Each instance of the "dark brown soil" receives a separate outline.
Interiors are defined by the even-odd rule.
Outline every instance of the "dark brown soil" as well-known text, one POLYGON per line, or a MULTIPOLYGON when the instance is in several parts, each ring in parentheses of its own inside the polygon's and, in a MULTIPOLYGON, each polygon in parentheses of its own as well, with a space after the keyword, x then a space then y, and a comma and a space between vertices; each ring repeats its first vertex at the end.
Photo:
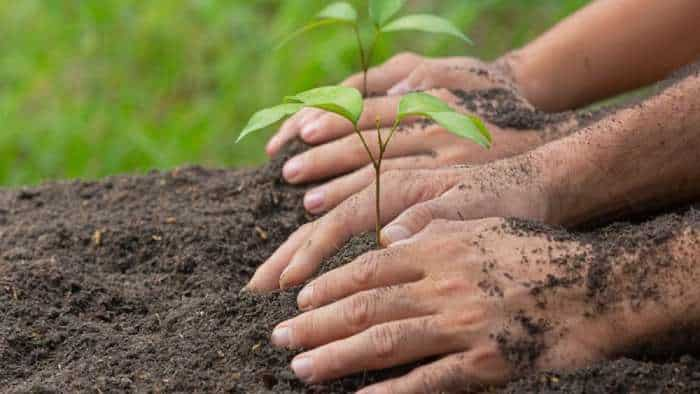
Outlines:
MULTIPOLYGON (((134 177, 114 177, 101 182, 52 183, 33 189, 0 192, 0 346, 0 392, 224 391, 231 392, 348 392, 376 380, 405 372, 406 368, 351 377, 320 387, 307 387, 296 380, 287 365, 293 353, 272 348, 268 343, 269 330, 277 323, 296 314, 293 290, 262 297, 238 292, 254 270, 298 225, 308 220, 300 204, 301 190, 285 185, 279 179, 280 159, 256 171, 226 171, 189 168, 134 177)), ((555 392, 628 392, 632 391, 693 392, 700 389, 700 363, 688 356, 664 362, 646 362, 623 359, 567 374, 539 374, 510 384, 504 392, 542 391, 555 392)), ((371 248, 371 236, 356 238, 325 266, 328 270, 371 248)))

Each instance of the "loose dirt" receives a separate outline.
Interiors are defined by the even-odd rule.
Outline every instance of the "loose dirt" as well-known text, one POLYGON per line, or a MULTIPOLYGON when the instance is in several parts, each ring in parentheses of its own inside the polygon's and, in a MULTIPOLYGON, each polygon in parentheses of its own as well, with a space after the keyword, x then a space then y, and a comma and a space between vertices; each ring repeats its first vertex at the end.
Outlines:
MULTIPOLYGON (((81 391, 104 392, 142 391, 297 392, 349 392, 372 382, 406 372, 408 368, 358 375, 322 386, 308 387, 296 380, 287 365, 294 353, 273 349, 267 339, 275 324, 296 314, 294 290, 261 297, 239 292, 256 267, 299 225, 309 220, 300 204, 302 190, 283 184, 278 176, 282 160, 277 160, 257 171, 206 170, 198 167, 132 177, 113 177, 101 182, 54 183, 28 190, 7 190, 0 193, 0 372, 0 392, 62 392, 81 391)), ((565 374, 539 374, 509 384, 504 392, 540 391, 553 392, 623 392, 656 389, 667 392, 692 392, 700 389, 700 364, 689 356, 646 362, 643 354, 636 360, 624 359, 565 374)), ((355 239, 326 264, 326 269, 342 264, 372 247, 371 235, 355 239)), ((630 225, 618 225, 615 234, 629 233, 630 225)))
MULTIPOLYGON (((297 227, 309 220, 300 201, 304 190, 285 184, 279 177, 283 160, 300 147, 295 145, 287 154, 256 170, 225 171, 193 167, 142 176, 118 176, 98 182, 50 183, 33 189, 0 191, 0 393, 116 392, 234 392, 345 393, 383 379, 405 373, 411 366, 379 372, 368 372, 318 386, 306 386, 296 379, 287 365, 295 353, 270 347, 269 335, 274 325, 298 313, 295 303, 296 289, 259 297, 240 291, 254 271, 297 227)), ((604 393, 617 392, 700 392, 700 362, 691 355, 674 352, 643 351, 633 357, 605 362, 570 373, 533 373, 492 392, 604 393)), ((621 223, 582 234, 513 220, 508 231, 543 232, 556 239, 608 240, 594 253, 599 268, 582 277, 566 276, 540 284, 541 290, 585 281, 598 312, 616 297, 607 267, 621 250, 635 250, 636 244, 650 245, 664 237, 676 222, 697 218, 697 210, 687 208, 643 223, 621 223)), ((624 289, 642 302, 655 298, 655 289, 650 280, 661 267, 657 264, 646 269, 629 267, 630 286, 624 289)), ((324 271, 343 264, 373 247, 371 235, 354 239, 324 265, 324 271)), ((520 323, 538 337, 546 329, 522 315, 520 323)), ((539 343, 522 350, 521 358, 536 357, 539 343)), ((522 111, 511 122, 511 127, 528 116, 522 111)))

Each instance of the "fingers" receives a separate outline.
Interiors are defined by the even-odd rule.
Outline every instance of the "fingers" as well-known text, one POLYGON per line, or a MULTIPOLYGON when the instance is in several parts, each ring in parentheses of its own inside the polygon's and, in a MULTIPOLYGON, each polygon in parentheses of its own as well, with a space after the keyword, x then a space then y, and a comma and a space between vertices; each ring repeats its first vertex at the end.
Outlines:
MULTIPOLYGON (((375 178, 375 171, 372 165, 369 164, 361 169, 345 175, 336 178, 323 185, 310 190, 306 194, 304 200, 304 206, 310 212, 316 214, 330 210, 351 196, 357 193, 374 182, 375 178)), ((381 172, 384 173, 391 170, 428 169, 436 168, 444 164, 439 158, 428 155, 419 155, 389 159, 385 159, 382 164, 381 172)), ((403 136, 399 135, 393 138, 399 138, 403 136)))
POLYGON ((435 355, 461 350, 464 340, 446 328, 441 319, 437 315, 392 322, 374 326, 352 337, 335 342, 298 356, 292 361, 292 369, 299 378, 310 383, 315 383, 362 371, 381 369, 435 355))
POLYGON ((399 248, 384 250, 369 252, 359 257, 352 262, 327 273, 321 276, 304 287, 299 294, 298 301, 300 309, 305 310, 318 307, 361 291, 416 281, 421 279, 425 275, 421 265, 408 263, 414 260, 415 251, 399 248))
POLYGON ((311 348, 351 336, 375 325, 391 321, 400 320, 428 315, 432 312, 418 300, 424 299, 420 295, 420 286, 410 284, 405 286, 388 287, 361 292, 337 302, 319 309, 305 313, 291 320, 282 323, 274 329, 271 340, 276 346, 294 348, 311 348))
POLYGON ((392 248, 406 245, 436 237, 456 235, 466 238, 472 237, 482 233, 488 229, 501 226, 506 222, 501 218, 486 218, 486 219, 462 221, 439 219, 434 219, 424 228, 409 238, 390 244, 392 248))
MULTIPOLYGON (((413 69, 423 62, 424 58, 416 54, 408 52, 404 52, 396 55, 381 65, 370 69, 367 76, 367 84, 369 92, 368 96, 376 94, 383 94, 392 86, 409 75, 413 69)), ((353 87, 363 92, 363 73, 358 73, 343 81, 342 86, 353 87)))
POLYGON ((452 199, 442 196, 442 197, 424 202, 416 205, 403 212, 400 216, 388 225, 382 231, 382 239, 385 246, 389 246, 397 242, 408 239, 425 228, 430 223, 436 219, 449 219, 456 220, 461 219, 460 216, 459 208, 452 199))
MULTIPOLYGON (((283 170, 283 176, 288 182, 295 184, 309 182, 327 178, 352 171, 371 163, 372 161, 363 142, 357 134, 352 134, 342 138, 310 149, 301 154, 294 157, 285 163, 283 170)), ((399 138, 394 138, 384 154, 385 158, 414 155, 429 152, 432 143, 421 136, 422 132, 410 135, 403 135, 399 138)), ((379 150, 376 131, 364 131, 362 135, 373 157, 377 159, 379 155, 379 150)), ((388 137, 389 130, 382 130, 383 139, 388 137)))
POLYGON ((270 138, 266 147, 266 153, 271 157, 279 153, 283 146, 298 136, 301 125, 314 120, 325 112, 314 108, 304 108, 284 122, 278 132, 270 138))
POLYGON ((399 378, 388 380, 365 388, 357 394, 392 394, 396 393, 409 394, 414 394, 453 392, 481 392, 485 386, 498 384, 506 381, 508 375, 506 366, 498 367, 499 364, 504 364, 497 352, 491 351, 473 350, 473 351, 448 356, 432 363, 415 369, 408 374, 399 378), (485 364, 492 364, 492 368, 478 368, 485 364))
POLYGON ((410 74, 387 91, 387 95, 402 95, 414 91, 422 91, 430 89, 439 88, 473 90, 484 90, 505 83, 501 81, 495 81, 485 65, 481 62, 470 58, 452 57, 453 58, 430 59, 424 61, 413 70, 410 74))
POLYGON ((263 292, 275 290, 279 287, 279 279, 282 273, 286 268, 291 258, 300 245, 308 236, 312 230, 312 224, 305 224, 292 234, 285 243, 281 245, 269 259, 257 269, 253 277, 245 287, 246 290, 263 292))
MULTIPOLYGON (((373 229, 376 223, 374 187, 370 186, 347 200, 317 221, 313 230, 301 244, 280 279, 280 287, 285 288, 300 284, 313 274, 322 260, 337 251, 350 237, 373 229)), ((459 173, 453 169, 444 170, 390 171, 382 175, 382 188, 380 197, 381 209, 380 223, 386 223, 408 207, 420 202, 437 197, 457 182, 459 173)))
MULTIPOLYGON (((318 116, 305 118, 303 124, 300 124, 301 129, 300 134, 302 139, 308 143, 315 144, 326 142, 349 134, 354 131, 354 127, 348 120, 335 114, 326 112, 318 116)), ((400 97, 389 97, 384 96, 365 99, 363 112, 358 123, 359 130, 376 130, 376 120, 380 119, 380 127, 388 127, 392 125, 395 120, 400 97)))

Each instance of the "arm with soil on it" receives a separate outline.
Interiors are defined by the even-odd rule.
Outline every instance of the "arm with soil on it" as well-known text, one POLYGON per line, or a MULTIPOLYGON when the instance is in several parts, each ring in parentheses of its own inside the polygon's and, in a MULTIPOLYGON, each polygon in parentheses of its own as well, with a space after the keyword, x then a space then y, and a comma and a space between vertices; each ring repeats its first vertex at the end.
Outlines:
POLYGON ((700 290, 697 285, 700 275, 700 265, 696 263, 700 257, 700 212, 694 207, 681 215, 675 214, 663 216, 625 233, 622 227, 599 235, 605 238, 595 253, 603 257, 589 267, 587 284, 589 293, 603 304, 607 303, 623 305, 622 311, 615 320, 625 329, 618 330, 623 347, 619 349, 625 354, 643 352, 647 356, 692 352, 698 350, 697 330, 700 326, 700 290), (602 248, 615 244, 607 250, 602 248), (618 301, 624 299, 624 305, 618 301))
POLYGON ((575 108, 661 80, 674 70, 695 60, 700 56, 700 40, 694 39, 699 34, 697 21, 700 14, 700 2, 693 0, 600 0, 592 3, 556 26, 525 47, 507 54, 497 62, 511 73, 521 93, 536 107, 549 112, 575 108))
POLYGON ((694 200, 700 196, 700 172, 697 167, 700 160, 700 63, 688 68, 676 82, 658 94, 637 105, 623 109, 569 136, 547 144, 531 153, 547 169, 551 190, 548 222, 569 225, 578 225, 602 218, 610 220, 620 216, 637 213, 694 200))

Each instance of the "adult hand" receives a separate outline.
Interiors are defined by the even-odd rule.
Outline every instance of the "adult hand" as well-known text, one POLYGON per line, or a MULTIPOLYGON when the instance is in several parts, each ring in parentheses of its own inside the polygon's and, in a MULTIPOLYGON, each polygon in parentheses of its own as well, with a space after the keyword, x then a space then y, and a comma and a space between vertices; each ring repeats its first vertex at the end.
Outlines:
POLYGON ((444 356, 401 377, 368 388, 361 393, 390 393, 449 392, 479 385, 502 383, 517 374, 543 369, 563 369, 579 367, 610 356, 627 344, 618 325, 626 321, 623 307, 614 313, 596 313, 586 282, 586 260, 590 247, 573 240, 555 240, 543 233, 523 234, 522 230, 514 230, 506 220, 492 218, 474 221, 435 221, 410 240, 385 250, 370 252, 350 263, 323 275, 306 286, 299 295, 299 307, 309 311, 277 326, 272 335, 272 343, 282 347, 312 349, 297 356, 291 365, 299 378, 311 384, 367 370, 377 370, 436 356, 444 356), (558 279, 567 285, 545 285, 558 279))
MULTIPOLYGON (((507 65, 509 57, 505 56, 495 63, 486 63, 474 58, 458 57, 430 59, 411 53, 403 53, 393 57, 383 64, 368 70, 368 88, 371 96, 397 96, 368 98, 365 104, 366 112, 361 125, 369 129, 374 128, 377 115, 379 115, 383 125, 388 126, 393 123, 397 104, 400 96, 411 91, 419 90, 423 91, 438 88, 468 90, 479 90, 500 87, 518 91, 507 65)), ((339 117, 317 109, 305 109, 289 119, 269 141, 266 150, 270 156, 276 155, 287 142, 298 137, 310 144, 320 144, 349 134, 354 130, 339 117)), ((362 90, 363 74, 356 74, 341 83, 342 85, 362 90)))
MULTIPOLYGON (((532 153, 479 166, 456 167, 431 170, 412 170, 388 171, 381 176, 382 190, 380 198, 382 216, 380 220, 383 224, 392 221, 382 232, 383 242, 387 245, 410 237, 420 231, 434 219, 466 220, 488 217, 519 217, 537 219, 550 222, 550 185, 547 172, 551 166, 545 166, 538 155, 532 153)), ((374 229, 376 219, 375 212, 375 191, 372 185, 346 200, 321 218, 298 229, 256 272, 247 287, 251 290, 267 291, 301 284, 313 274, 322 260, 332 254, 352 236, 374 229)))
MULTIPOLYGON (((394 136, 385 154, 385 159, 382 164, 382 172, 404 169, 430 169, 465 163, 478 164, 516 155, 543 143, 543 133, 538 130, 524 130, 504 129, 485 121, 494 139, 493 146, 489 151, 469 141, 454 135, 438 125, 430 122, 414 122, 403 126, 394 136)), ((372 183, 375 178, 375 170, 361 140, 351 129, 348 122, 335 116, 325 115, 321 118, 324 123, 322 130, 342 130, 351 133, 343 137, 312 148, 290 159, 283 168, 283 175, 288 182, 296 184, 335 178, 308 191, 304 199, 304 206, 310 212, 316 214, 330 210, 349 197, 372 183)), ((370 128, 373 117, 379 116, 383 119, 394 119, 399 97, 384 97, 367 100, 374 102, 366 110, 361 122, 362 127, 370 128)), ((442 89, 428 92, 459 108, 459 98, 447 90, 442 89)), ((378 154, 377 130, 362 132, 375 158, 378 154)), ((389 134, 389 130, 382 130, 384 138, 389 134)))

